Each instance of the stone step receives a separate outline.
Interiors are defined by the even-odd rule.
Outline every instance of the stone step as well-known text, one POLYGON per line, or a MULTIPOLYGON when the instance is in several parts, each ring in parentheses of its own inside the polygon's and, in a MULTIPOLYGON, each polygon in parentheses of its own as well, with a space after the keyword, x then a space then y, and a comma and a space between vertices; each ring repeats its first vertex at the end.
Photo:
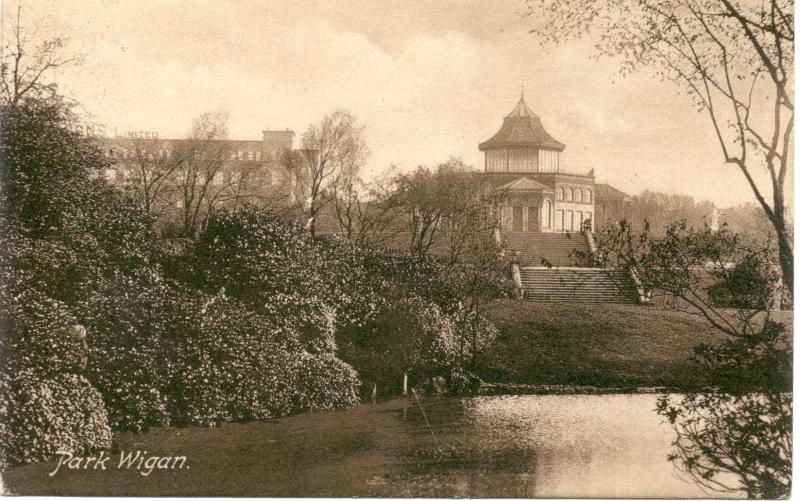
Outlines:
POLYGON ((631 304, 638 303, 638 295, 635 287, 627 272, 616 270, 611 271, 593 268, 543 268, 521 267, 520 272, 525 299, 532 301, 553 302, 614 303, 622 303, 631 304))

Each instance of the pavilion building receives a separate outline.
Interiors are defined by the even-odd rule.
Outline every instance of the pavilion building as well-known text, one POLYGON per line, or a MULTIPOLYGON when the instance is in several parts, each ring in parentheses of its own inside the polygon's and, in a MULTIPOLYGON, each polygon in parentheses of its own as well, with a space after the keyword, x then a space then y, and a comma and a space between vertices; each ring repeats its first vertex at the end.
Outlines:
POLYGON ((491 138, 479 144, 479 150, 484 152, 484 181, 491 189, 501 192, 501 202, 492 209, 498 224, 498 237, 502 238, 513 261, 521 266, 525 296, 530 299, 561 301, 592 301, 636 302, 629 276, 612 277, 577 256, 590 256, 594 248, 593 233, 596 224, 603 225, 623 218, 628 196, 607 184, 597 185, 593 169, 587 172, 572 172, 563 165, 561 157, 566 145, 553 138, 545 129, 539 116, 533 113, 522 96, 514 109, 504 118, 502 126, 491 138), (623 285, 621 292, 618 283, 623 285))

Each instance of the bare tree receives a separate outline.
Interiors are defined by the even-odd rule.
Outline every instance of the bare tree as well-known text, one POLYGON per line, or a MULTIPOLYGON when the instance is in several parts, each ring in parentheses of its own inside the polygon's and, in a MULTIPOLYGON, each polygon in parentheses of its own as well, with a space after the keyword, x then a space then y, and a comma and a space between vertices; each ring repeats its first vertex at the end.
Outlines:
POLYGON ((491 218, 490 207, 502 199, 498 193, 486 190, 479 177, 458 159, 452 158, 432 171, 422 166, 412 173, 397 175, 394 203, 406 216, 410 240, 410 254, 415 255, 425 254, 438 244, 451 263, 459 262, 472 242, 491 234, 497 223, 491 218))
POLYGON ((133 193, 143 211, 152 218, 158 218, 164 215, 170 205, 174 204, 175 199, 174 188, 176 172, 186 159, 178 156, 189 152, 180 149, 174 152, 166 141, 157 139, 135 138, 131 140, 132 147, 129 155, 118 155, 118 165, 127 173, 128 187, 133 193))
POLYGON ((302 138, 303 149, 300 154, 290 152, 284 156, 284 166, 297 180, 297 188, 301 196, 308 219, 307 226, 311 237, 315 236, 316 226, 319 214, 327 199, 323 195, 324 190, 337 180, 352 179, 365 162, 369 152, 364 137, 364 129, 348 111, 338 110, 325 116, 320 124, 309 126, 302 138))
POLYGON ((396 233, 396 227, 397 211, 392 202, 391 196, 393 192, 393 178, 385 177, 368 183, 358 178, 354 180, 342 179, 332 185, 331 193, 334 216, 339 227, 341 236, 361 245, 371 245, 380 246, 386 244, 396 233))
POLYGON ((440 202, 438 180, 435 175, 430 169, 420 166, 414 172, 397 175, 396 184, 397 188, 393 198, 393 203, 404 213, 409 234, 409 251, 411 255, 426 255, 435 242, 448 208, 440 202))
POLYGON ((620 57, 623 75, 642 68, 649 68, 662 78, 678 85, 690 95, 699 109, 705 112, 715 133, 725 162, 733 165, 741 172, 776 233, 783 282, 791 291, 793 283, 793 250, 786 205, 786 175, 790 166, 793 129, 794 18, 792 0, 768 0, 756 2, 740 0, 527 0, 527 14, 537 25, 532 31, 546 42, 557 43, 586 34, 594 27, 599 35, 598 54, 620 57), (765 182, 761 180, 762 171, 767 174, 765 182))
POLYGON ((60 36, 44 39, 38 42, 38 26, 28 33, 22 26, 22 2, 17 5, 16 19, 2 47, 0 70, 1 77, 0 90, 4 104, 14 107, 23 99, 30 96, 55 95, 56 86, 54 82, 46 83, 45 79, 48 72, 80 62, 80 57, 62 54, 67 40, 60 36))
MULTIPOLYGON (((440 169, 438 174, 441 178, 439 184, 444 188, 440 201, 448 207, 441 229, 441 234, 445 244, 448 260, 453 264, 464 259, 474 262, 476 252, 488 239, 495 248, 494 230, 499 222, 492 215, 491 207, 502 202, 506 194, 487 187, 476 172, 468 170, 460 161, 440 169)), ((483 249, 476 254, 484 254, 483 249)))
POLYGON ((202 227, 211 211, 218 205, 239 181, 236 174, 227 176, 224 168, 230 156, 230 145, 228 141, 227 115, 223 113, 205 113, 194 120, 190 138, 177 144, 175 155, 182 160, 177 177, 181 215, 181 229, 187 235, 196 234, 202 227))

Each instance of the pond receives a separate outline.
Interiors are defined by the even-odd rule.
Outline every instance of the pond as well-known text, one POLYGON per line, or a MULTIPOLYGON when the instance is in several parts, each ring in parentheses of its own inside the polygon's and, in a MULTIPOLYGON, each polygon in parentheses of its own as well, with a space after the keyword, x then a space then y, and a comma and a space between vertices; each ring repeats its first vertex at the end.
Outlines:
POLYGON ((419 496, 568 497, 647 497, 690 498, 716 496, 720 494, 707 492, 677 471, 666 459, 675 432, 654 412, 657 397, 653 395, 536 395, 479 397, 461 400, 456 399, 426 400, 421 407, 414 402, 397 414, 414 438, 410 446, 399 448, 405 471, 374 480, 380 487, 373 494, 419 496))
POLYGON ((191 468, 156 471, 145 477, 136 469, 68 470, 51 476, 55 462, 26 465, 3 474, 3 482, 13 493, 49 495, 196 496, 288 496, 519 497, 655 497, 682 498, 711 497, 697 485, 683 478, 667 460, 674 432, 654 411, 657 395, 540 395, 536 396, 489 396, 463 399, 453 398, 400 399, 336 411, 308 413, 270 421, 225 424, 219 427, 160 428, 144 433, 118 433, 115 437, 121 451, 143 450, 158 456, 186 455, 191 468))

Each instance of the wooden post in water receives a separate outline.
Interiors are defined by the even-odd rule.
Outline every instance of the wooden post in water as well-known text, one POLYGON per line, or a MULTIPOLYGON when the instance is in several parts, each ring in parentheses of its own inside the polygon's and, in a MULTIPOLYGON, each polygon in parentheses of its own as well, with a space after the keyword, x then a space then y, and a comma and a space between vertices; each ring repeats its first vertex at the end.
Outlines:
POLYGON ((402 396, 407 397, 408 393, 408 376, 406 372, 404 370, 403 379, 403 385, 402 396))

